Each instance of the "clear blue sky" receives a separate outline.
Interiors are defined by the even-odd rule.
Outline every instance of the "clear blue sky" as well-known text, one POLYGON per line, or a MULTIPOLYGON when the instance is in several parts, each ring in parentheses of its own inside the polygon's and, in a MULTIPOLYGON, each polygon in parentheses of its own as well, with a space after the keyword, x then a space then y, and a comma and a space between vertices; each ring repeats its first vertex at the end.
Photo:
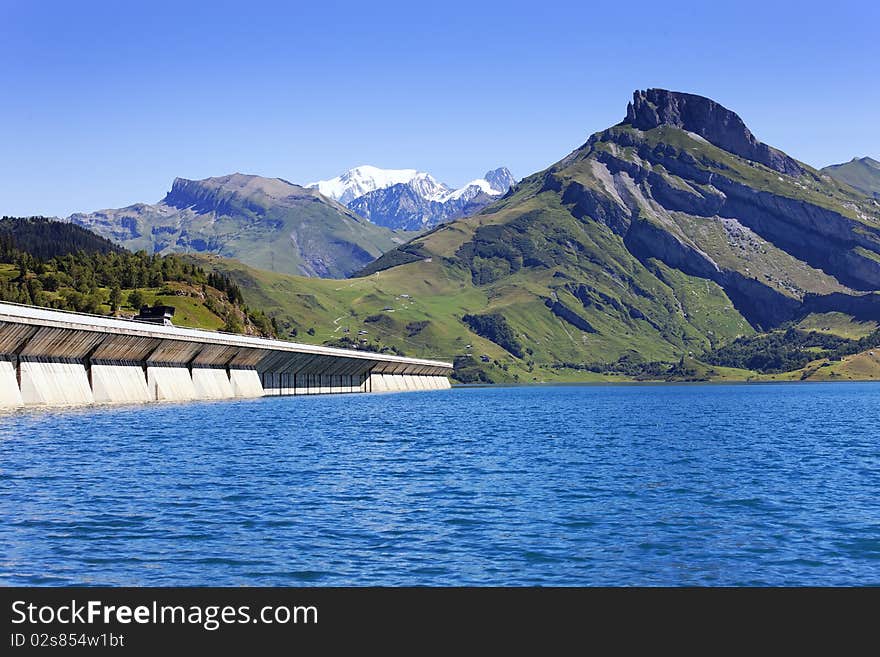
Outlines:
POLYGON ((805 1, 629 2, 364 2, 272 3, 253 0, 234 2, 65 2, 0 0, 0 213, 58 215, 160 200, 175 177, 198 178, 240 171, 304 182, 333 176, 359 163, 425 169, 450 184, 460 184, 502 164, 520 178, 555 162, 593 133, 621 120, 633 89, 657 86, 710 96, 739 113, 759 138, 816 167, 868 154, 880 160, 880 9, 876 0, 813 3, 805 1))

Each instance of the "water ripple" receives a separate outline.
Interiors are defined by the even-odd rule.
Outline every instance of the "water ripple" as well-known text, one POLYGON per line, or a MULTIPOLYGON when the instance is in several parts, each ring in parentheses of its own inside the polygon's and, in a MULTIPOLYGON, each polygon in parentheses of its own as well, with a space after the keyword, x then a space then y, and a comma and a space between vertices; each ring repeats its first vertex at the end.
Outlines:
POLYGON ((880 384, 823 384, 819 385, 478 388, 394 395, 354 395, 11 413, 0 415, 0 583, 31 585, 324 585, 487 584, 510 585, 877 584, 880 580, 880 424, 880 384))

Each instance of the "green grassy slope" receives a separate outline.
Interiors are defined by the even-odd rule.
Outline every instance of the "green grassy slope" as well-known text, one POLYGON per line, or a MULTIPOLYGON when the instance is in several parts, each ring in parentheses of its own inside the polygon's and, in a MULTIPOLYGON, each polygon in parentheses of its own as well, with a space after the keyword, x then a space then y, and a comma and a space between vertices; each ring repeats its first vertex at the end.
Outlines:
POLYGON ((825 167, 821 171, 836 180, 842 182, 867 195, 880 198, 880 162, 868 157, 855 158, 849 162, 825 167))
POLYGON ((847 314, 839 312, 831 312, 829 313, 810 313, 797 323, 797 328, 807 331, 813 331, 827 333, 854 340, 868 336, 880 327, 880 323, 873 321, 860 321, 847 314))
MULTIPOLYGON (((681 367, 653 375, 637 375, 611 367, 600 373, 583 368, 584 363, 608 363, 637 354, 639 361, 661 360, 673 364, 683 351, 661 348, 630 335, 612 336, 608 339, 578 330, 546 310, 546 305, 515 287, 485 293, 468 284, 467 276, 453 277, 435 260, 404 269, 397 268, 343 281, 323 280, 261 271, 231 260, 193 255, 189 259, 207 270, 223 272, 239 285, 248 306, 264 310, 278 322, 281 337, 312 344, 331 344, 373 350, 393 350, 402 354, 456 361, 461 369, 485 373, 487 381, 506 382, 628 381, 639 379, 738 381, 833 380, 844 367, 842 378, 880 378, 869 366, 872 361, 858 354, 833 362, 820 358, 799 370, 770 374, 700 362, 704 348, 689 349, 681 367), (483 315, 500 312, 516 328, 516 337, 526 351, 523 358, 517 358, 501 346, 475 333, 461 318, 474 311, 483 315), (852 361, 861 365, 857 368, 845 364, 852 361)), ((683 293, 683 309, 699 332, 714 339, 704 350, 730 343, 732 335, 756 335, 738 314, 730 312, 730 301, 708 281, 687 277, 658 263, 656 267, 668 277, 679 277, 672 285, 683 293)), ((878 329, 878 322, 858 321, 843 313, 809 313, 797 325, 798 330, 825 333, 852 340, 866 337, 878 329)))
MULTIPOLYGON (((713 343, 751 330, 715 285, 677 273, 668 272, 683 299, 682 313, 690 313, 692 325, 685 321, 683 334, 674 333, 674 323, 666 341, 644 321, 630 319, 626 330, 615 334, 613 322, 605 317, 603 308, 581 313, 607 334, 586 333, 549 311, 545 300, 555 293, 573 306, 575 302, 567 291, 559 291, 560 279, 550 275, 542 282, 526 281, 482 288, 471 285, 470 272, 434 259, 343 281, 313 279, 257 270, 237 262, 213 257, 189 256, 202 267, 225 273, 238 284, 248 305, 276 318, 283 337, 319 344, 356 344, 369 349, 393 348, 408 355, 449 359, 471 355, 494 381, 597 380, 603 378, 589 372, 559 366, 567 362, 606 361, 635 349, 651 360, 672 360, 688 343, 699 352, 713 343), (501 312, 515 327, 525 355, 519 359, 500 345, 476 334, 461 320, 465 314, 501 312)), ((663 293, 673 296, 668 287, 663 293)))

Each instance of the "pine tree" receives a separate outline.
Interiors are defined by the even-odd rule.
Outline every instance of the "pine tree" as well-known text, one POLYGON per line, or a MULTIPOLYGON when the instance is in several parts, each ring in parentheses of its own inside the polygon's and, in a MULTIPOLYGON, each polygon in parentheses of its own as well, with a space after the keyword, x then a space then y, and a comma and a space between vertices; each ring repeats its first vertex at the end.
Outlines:
POLYGON ((129 294, 128 299, 128 304, 133 308, 139 312, 141 308, 145 303, 145 298, 143 294, 140 290, 135 289, 129 294))
POLYGON ((110 308, 112 314, 116 314, 120 306, 122 299, 122 294, 121 289, 117 283, 111 289, 109 299, 110 308))

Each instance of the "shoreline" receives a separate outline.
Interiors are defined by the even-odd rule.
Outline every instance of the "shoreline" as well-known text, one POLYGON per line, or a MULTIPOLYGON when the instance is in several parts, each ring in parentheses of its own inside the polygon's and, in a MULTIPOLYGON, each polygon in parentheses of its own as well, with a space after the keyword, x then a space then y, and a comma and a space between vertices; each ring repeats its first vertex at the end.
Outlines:
POLYGON ((583 381, 561 382, 541 382, 521 383, 517 382, 503 383, 476 383, 472 384, 452 383, 452 389, 519 387, 594 387, 617 386, 678 386, 682 385, 693 386, 705 385, 709 386, 732 385, 774 385, 781 384, 786 385, 809 384, 813 385, 824 384, 849 384, 880 383, 878 379, 813 380, 812 380, 726 380, 692 381, 664 381, 660 380, 642 381, 583 381))

